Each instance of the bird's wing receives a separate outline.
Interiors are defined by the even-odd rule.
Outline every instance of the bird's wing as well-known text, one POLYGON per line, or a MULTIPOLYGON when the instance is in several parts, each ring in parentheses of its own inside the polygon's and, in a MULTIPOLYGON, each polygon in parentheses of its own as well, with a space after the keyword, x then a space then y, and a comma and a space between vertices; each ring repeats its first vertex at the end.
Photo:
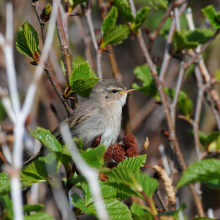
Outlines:
POLYGON ((70 125, 69 126, 69 128, 71 131, 74 127, 76 125, 87 119, 89 117, 90 117, 94 109, 95 108, 91 105, 88 104, 91 104, 87 102, 90 100, 87 100, 79 105, 76 109, 74 109, 73 113, 56 128, 51 132, 54 136, 54 137, 58 139, 58 140, 61 139, 61 133, 60 128, 66 124, 70 125), (88 108, 85 108, 86 107, 88 108))

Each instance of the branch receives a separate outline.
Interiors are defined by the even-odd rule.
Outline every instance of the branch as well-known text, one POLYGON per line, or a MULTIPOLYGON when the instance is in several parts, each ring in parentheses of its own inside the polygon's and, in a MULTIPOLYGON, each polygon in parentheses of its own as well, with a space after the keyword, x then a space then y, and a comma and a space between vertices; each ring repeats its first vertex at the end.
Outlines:
MULTIPOLYGON (((154 79, 157 86, 164 109, 169 129, 170 135, 170 139, 175 149, 177 157, 178 157, 180 165, 183 171, 186 169, 186 164, 177 139, 171 117, 169 113, 168 104, 167 102, 165 93, 163 89, 163 84, 158 78, 156 69, 153 63, 144 41, 142 34, 140 29, 140 31, 137 37, 138 37, 139 43, 143 51, 145 57, 150 68, 152 73, 151 74, 154 79)), ((199 215, 200 216, 204 216, 204 211, 202 205, 201 200, 197 194, 193 185, 189 185, 189 187, 193 196, 199 215)), ((179 15, 180 14, 185 10, 186 4, 184 4, 181 8, 179 15)), ((131 3, 134 0, 130 0, 131 3)))
MULTIPOLYGON (((68 105, 67 101, 63 98, 63 93, 56 79, 56 78, 53 73, 50 66, 49 57, 48 57, 47 61, 46 61, 44 69, 52 85, 60 99, 64 106, 68 115, 70 115, 72 111, 72 110, 68 105)), ((41 12, 39 6, 39 1, 36 1, 32 3, 32 5, 34 9, 40 24, 42 36, 43 44, 45 44, 46 34, 46 23, 42 21, 41 16, 41 12)))
POLYGON ((98 174, 98 172, 94 169, 87 165, 86 163, 81 156, 74 142, 72 141, 70 145, 68 141, 73 140, 69 128, 67 124, 65 124, 65 125, 61 127, 61 133, 65 142, 69 146, 70 146, 70 153, 74 163, 77 167, 83 176, 85 177, 89 184, 90 191, 94 200, 95 207, 100 220, 101 219, 104 220, 109 220, 108 214, 104 204, 99 183, 98 174))
POLYGON ((102 52, 103 51, 99 50, 95 35, 94 29, 91 16, 91 8, 88 8, 85 14, 89 28, 92 39, 93 44, 96 52, 97 66, 97 74, 100 79, 104 78, 103 77, 101 63, 101 56, 102 52))
MULTIPOLYGON (((14 88, 11 90, 10 88, 10 93, 12 100, 12 104, 15 112, 16 122, 14 127, 14 131, 15 139, 13 147, 13 163, 12 167, 7 169, 11 178, 10 177, 11 191, 11 195, 13 207, 14 217, 17 220, 23 219, 23 204, 21 192, 20 172, 22 165, 23 151, 22 147, 23 137, 25 129, 24 127, 25 121, 30 111, 33 104, 34 98, 37 88, 38 83, 41 77, 44 67, 44 65, 47 59, 50 48, 52 44, 53 38, 53 34, 51 34, 46 38, 45 45, 42 52, 42 56, 37 67, 35 71, 34 77, 28 89, 27 95, 24 102, 22 109, 20 111, 20 102, 18 97, 18 93, 16 80, 16 76, 13 57, 13 44, 12 40, 13 36, 13 11, 11 3, 7 3, 7 13, 6 36, 6 40, 1 33, 0 36, 0 46, 2 46, 5 57, 6 63, 7 74, 8 78, 9 86, 14 88)), ((54 1, 52 13, 48 28, 48 33, 54 33, 55 27, 56 13, 58 4, 57 1, 54 1)))

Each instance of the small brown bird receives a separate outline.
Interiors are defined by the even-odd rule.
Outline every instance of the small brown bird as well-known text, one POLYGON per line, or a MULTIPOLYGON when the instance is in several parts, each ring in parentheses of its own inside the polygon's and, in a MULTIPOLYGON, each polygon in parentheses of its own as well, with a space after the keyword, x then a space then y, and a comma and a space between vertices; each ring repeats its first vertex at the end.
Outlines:
MULTIPOLYGON (((122 108, 126 101, 127 93, 136 90, 134 89, 128 89, 121 83, 116 80, 112 79, 103 79, 94 86, 90 94, 89 99, 81 103, 74 110, 69 117, 62 122, 57 128, 52 131, 52 133, 60 142, 62 139, 60 128, 64 123, 69 125, 69 129, 70 129, 73 137, 81 138, 83 143, 83 148, 88 148, 92 146, 92 142, 97 136, 101 136, 100 143, 108 147, 115 142, 120 132, 122 108)), ((38 157, 43 156, 44 146, 42 146, 41 150, 35 155, 27 161, 24 165, 26 165, 37 159, 38 157)))

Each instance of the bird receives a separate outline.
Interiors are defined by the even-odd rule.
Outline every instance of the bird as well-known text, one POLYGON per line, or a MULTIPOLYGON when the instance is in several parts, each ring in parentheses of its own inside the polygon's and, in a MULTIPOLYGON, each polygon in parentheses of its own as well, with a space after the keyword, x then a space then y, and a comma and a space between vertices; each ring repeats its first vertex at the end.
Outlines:
MULTIPOLYGON (((62 143, 62 137, 60 129, 64 125, 68 124, 70 130, 73 137, 82 139, 83 147, 85 149, 90 148, 93 142, 96 137, 101 137, 99 144, 104 144, 107 148, 115 142, 119 135, 121 124, 121 120, 122 108, 125 104, 128 92, 134 91, 136 89, 128 89, 121 83, 114 79, 102 79, 93 87, 88 99, 85 101, 80 103, 73 111, 68 118, 67 118, 56 128, 51 132, 53 136, 57 139, 62 143)), ((34 161, 41 156, 44 156, 44 151, 45 147, 43 145, 39 152, 23 164, 27 165, 34 161)))

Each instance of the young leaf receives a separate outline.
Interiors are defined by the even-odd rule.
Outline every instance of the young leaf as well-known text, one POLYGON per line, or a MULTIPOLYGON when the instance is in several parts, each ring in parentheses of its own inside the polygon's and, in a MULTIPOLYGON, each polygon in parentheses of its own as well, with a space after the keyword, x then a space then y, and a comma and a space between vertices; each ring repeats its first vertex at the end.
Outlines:
POLYGON ((10 200, 9 195, 1 195, 0 198, 0 203, 3 207, 4 209, 4 213, 0 213, 2 214, 0 215, 5 217, 2 219, 13 219, 13 208, 11 198, 10 200))
POLYGON ((135 215, 137 217, 141 217, 146 214, 146 213, 148 209, 149 208, 144 205, 135 203, 136 202, 133 202, 130 208, 131 210, 132 215, 135 215))
POLYGON ((184 35, 183 34, 177 31, 176 30, 173 36, 173 45, 175 49, 174 48, 174 53, 182 51, 184 49, 194 49, 200 44, 197 42, 188 42, 184 35))
POLYGON ((92 167, 97 168, 97 169, 102 167, 104 163, 104 161, 103 157, 106 150, 106 147, 103 145, 101 145, 95 148, 89 148, 83 151, 81 155, 88 165, 92 167))
POLYGON ((114 0, 114 2, 115 6, 119 9, 118 10, 124 19, 128 22, 133 22, 134 20, 134 18, 129 4, 128 0, 114 0))
POLYGON ((137 78, 141 80, 143 85, 142 87, 135 83, 132 84, 132 88, 134 88, 140 91, 149 96, 153 97, 158 100, 160 100, 159 93, 156 86, 155 82, 151 74, 151 71, 148 65, 144 65, 142 66, 138 66, 134 69, 134 73, 137 77, 137 78))
MULTIPOLYGON (((132 220, 131 214, 130 211, 126 205, 119 201, 115 199, 104 199, 105 206, 107 210, 109 216, 111 220, 132 220)), ((92 210, 96 217, 97 215, 95 209, 94 203, 93 203, 87 207, 91 210, 92 210)))
POLYGON ((118 11, 116 7, 114 6, 112 6, 112 7, 105 19, 104 19, 102 27, 102 34, 104 34, 113 29, 115 26, 117 19, 118 15, 118 11))
POLYGON ((0 174, 0 193, 1 195, 6 194, 10 191, 10 180, 8 174, 4 172, 3 172, 1 173, 0 174))
POLYGON ((136 33, 138 32, 138 30, 144 22, 147 16, 150 9, 151 8, 145 7, 142 8, 138 11, 136 16, 134 20, 135 25, 134 28, 131 29, 136 33))
POLYGON ((19 52, 24 54, 30 57, 32 57, 37 61, 39 61, 37 57, 38 55, 39 57, 39 40, 37 31, 27 22, 25 22, 19 30, 18 34, 16 36, 16 47, 19 52))
POLYGON ((192 220, 217 220, 217 218, 213 218, 203 217, 196 217, 192 220))
POLYGON ((43 128, 37 127, 34 132, 30 130, 30 131, 33 137, 34 137, 38 140, 46 147, 51 151, 54 152, 63 152, 63 150, 62 146, 59 142, 50 132, 50 131, 43 128))
POLYGON ((148 0, 147 3, 153 8, 157 10, 166 10, 168 6, 169 3, 168 0, 148 0))
POLYGON ((202 9, 202 11, 206 17, 210 20, 210 23, 214 28, 219 29, 220 27, 220 14, 219 12, 217 13, 214 7, 212 6, 214 5, 210 5, 206 7, 207 8, 202 9))
POLYGON ((212 30, 204 29, 196 29, 192 31, 188 31, 186 35, 186 40, 189 42, 198 42, 199 44, 203 44, 209 41, 209 40, 214 34, 212 30))
MULTIPOLYGON (((182 112, 182 114, 189 118, 191 113, 192 113, 193 109, 193 103, 191 99, 187 96, 185 92, 181 91, 180 91, 177 104, 178 109, 182 112)), ((175 89, 164 88, 165 93, 172 99, 174 98, 175 94, 175 89)))
POLYGON ((109 31, 103 35, 103 41, 100 46, 100 48, 103 48, 108 44, 116 45, 122 43, 122 41, 128 38, 129 32, 130 34, 129 27, 126 25, 117 25, 119 26, 115 26, 114 29, 113 29, 109 31))
POLYGON ((54 218, 53 218, 49 215, 48 214, 43 212, 39 212, 39 213, 27 216, 24 217, 24 220, 54 220, 54 218))
POLYGON ((207 183, 212 180, 219 180, 220 178, 220 161, 212 158, 213 159, 207 159, 200 161, 198 161, 189 166, 184 172, 180 180, 176 186, 176 188, 179 188, 185 185, 192 183, 200 182, 207 183))
POLYGON ((69 79, 69 83, 72 88, 72 92, 78 92, 83 91, 87 89, 92 88, 99 80, 93 72, 92 74, 92 72, 88 63, 89 62, 84 62, 82 63, 81 63, 74 68, 72 73, 71 74, 69 79))
POLYGON ((7 114, 3 105, 2 101, 0 99, 0 122, 4 120, 6 118, 7 114))
POLYGON ((42 204, 33 205, 29 204, 25 204, 27 205, 24 205, 23 209, 25 210, 23 211, 28 213, 34 211, 34 212, 38 212, 43 211, 43 209, 46 207, 42 204))
POLYGON ((72 5, 73 5, 73 9, 78 5, 86 2, 90 0, 72 0, 69 2, 72 2, 71 6, 72 5))
POLYGON ((146 161, 146 156, 148 155, 140 155, 136 157, 130 157, 119 163, 117 167, 119 168, 123 168, 128 169, 133 172, 139 172, 141 167, 143 167, 143 166, 146 161))
POLYGON ((185 203, 183 203, 177 210, 173 211, 163 212, 159 212, 158 214, 159 218, 161 216, 171 216, 175 218, 176 220, 178 217, 179 212, 184 210, 185 208, 186 210, 186 206, 187 207, 185 203))

